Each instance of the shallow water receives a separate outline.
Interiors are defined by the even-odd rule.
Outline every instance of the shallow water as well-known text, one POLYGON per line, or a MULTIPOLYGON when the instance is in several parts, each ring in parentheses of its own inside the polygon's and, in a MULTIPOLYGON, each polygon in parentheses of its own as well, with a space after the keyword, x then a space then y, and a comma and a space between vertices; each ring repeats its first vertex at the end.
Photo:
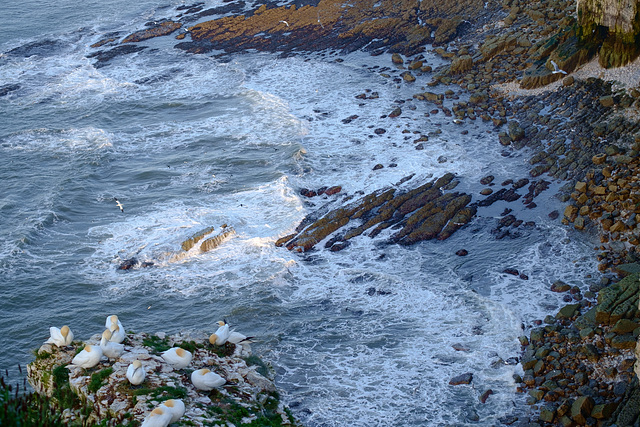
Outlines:
POLYGON ((21 87, 0 99, 0 213, 0 299, 0 328, 4 335, 0 366, 17 376, 15 366, 31 361, 31 351, 47 338, 49 326, 68 324, 80 340, 99 332, 106 316, 116 312, 128 330, 155 332, 206 328, 224 317, 240 332, 258 337, 253 350, 275 367, 276 381, 294 414, 309 426, 376 425, 489 425, 523 405, 511 375, 522 368, 508 360, 520 356, 518 339, 534 320, 554 313, 563 302, 548 287, 558 278, 584 289, 596 264, 588 241, 547 218, 549 211, 561 208, 549 189, 535 200, 539 208, 523 211, 521 202, 501 202, 480 211, 477 218, 444 242, 428 241, 408 248, 385 244, 385 232, 374 239, 362 236, 340 254, 319 250, 302 255, 274 246, 275 239, 292 232, 303 217, 327 203, 339 207, 342 197, 393 185, 406 175, 417 174, 405 187, 454 171, 461 182, 456 190, 478 195, 480 178, 493 173, 496 183, 527 176, 526 152, 513 152, 504 157, 494 129, 478 120, 460 127, 441 115, 424 116, 425 104, 411 99, 417 89, 379 76, 379 68, 391 66, 390 58, 356 52, 345 56, 314 54, 288 58, 254 53, 215 59, 174 50, 171 38, 146 42, 151 48, 95 69, 88 46, 112 31, 133 32, 150 20, 170 16, 177 3, 158 6, 150 2, 83 3, 57 2, 39 7, 25 3, 19 11, 11 5, 0 26, 0 81, 21 87), (208 226, 232 225, 238 233, 214 251, 170 262, 183 239, 208 226), (491 231, 504 208, 515 208, 519 218, 537 222, 518 238, 497 240, 491 231), (341 184, 344 192, 330 198, 302 199, 298 189, 341 184), (152 268, 124 272, 115 270, 122 260, 132 257, 156 263, 152 268), (474 372, 473 386, 451 387, 447 381, 463 372, 474 372), (415 135, 432 133, 424 150, 414 150, 415 135), (354 97, 366 90, 379 92, 379 99, 363 101, 354 97), (509 266, 529 276, 526 281, 502 272, 509 266), (400 118, 381 118, 398 105, 404 110, 400 118), (485 405, 477 398, 490 387, 495 393, 485 405), (467 258, 454 255, 460 247, 469 250, 467 258), (124 214, 116 207, 114 196, 124 204, 124 214), (373 133, 378 126, 388 130, 382 136, 373 133), (359 116, 345 125, 344 118, 359 116))

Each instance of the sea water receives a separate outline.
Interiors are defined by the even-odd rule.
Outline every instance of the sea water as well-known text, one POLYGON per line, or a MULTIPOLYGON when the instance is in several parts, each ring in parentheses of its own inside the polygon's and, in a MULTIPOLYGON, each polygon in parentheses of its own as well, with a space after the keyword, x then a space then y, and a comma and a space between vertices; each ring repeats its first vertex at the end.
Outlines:
MULTIPOLYGON (((276 239, 292 232, 305 216, 327 205, 341 207, 344 195, 356 196, 394 185, 411 174, 415 186, 452 171, 460 182, 458 189, 481 201, 479 179, 492 173, 496 183, 527 176, 527 153, 502 148, 492 126, 476 119, 459 126, 441 113, 425 117, 429 104, 411 98, 430 78, 424 75, 412 86, 382 76, 380 70, 395 73, 388 55, 309 53, 283 58, 276 54, 193 55, 173 48, 173 36, 145 41, 145 51, 115 59, 97 68, 89 46, 115 31, 125 35, 142 28, 147 21, 175 17, 177 2, 113 2, 27 1, 8 5, 0 19, 0 84, 20 86, 0 99, 0 329, 2 333, 0 367, 17 376, 16 366, 33 360, 32 351, 47 339, 49 326, 69 325, 79 340, 101 332, 106 315, 117 313, 128 330, 171 333, 189 329, 213 331, 215 322, 224 318, 238 331, 257 338, 252 350, 273 366, 283 400, 306 426, 495 425, 500 417, 523 410, 523 397, 517 394, 513 373, 521 373, 519 337, 527 332, 534 320, 556 312, 563 303, 548 287, 557 279, 585 289, 596 266, 589 239, 547 218, 550 211, 563 208, 552 195, 559 182, 536 199, 538 208, 524 210, 520 201, 480 209, 473 221, 445 241, 427 241, 408 247, 385 244, 390 232, 355 238, 347 249, 335 254, 320 248, 302 255, 274 245, 276 239), (175 260, 181 242, 202 228, 232 225, 237 233, 213 251, 175 260), (508 207, 536 226, 521 230, 517 238, 497 239, 492 232, 502 211, 508 207), (341 185, 341 194, 308 199, 299 194, 299 189, 341 185), (129 271, 116 270, 119 264, 132 256, 154 267, 129 271), (449 386, 450 378, 466 372, 474 373, 471 385, 449 386), (430 135, 422 150, 415 150, 416 135, 430 135), (516 267, 528 280, 502 272, 516 267), (494 392, 484 405, 478 397, 490 388, 494 392), (397 105, 404 111, 399 118, 387 117, 397 105), (356 95, 375 92, 378 98, 363 100, 356 95), (462 247, 470 253, 464 258, 454 254, 462 247), (113 198, 125 206, 122 213, 113 198)), ((436 65, 441 60, 426 52, 427 62, 436 65)), ((217 1, 206 1, 205 7, 219 6, 217 1)))

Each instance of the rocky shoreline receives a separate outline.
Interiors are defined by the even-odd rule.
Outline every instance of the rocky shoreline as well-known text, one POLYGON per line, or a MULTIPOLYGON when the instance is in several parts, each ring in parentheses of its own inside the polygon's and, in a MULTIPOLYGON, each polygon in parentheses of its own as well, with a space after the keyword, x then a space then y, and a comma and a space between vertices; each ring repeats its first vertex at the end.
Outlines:
MULTIPOLYGON (((638 288, 640 265, 638 215, 640 211, 640 87, 603 80, 600 75, 578 78, 553 69, 551 60, 563 71, 573 72, 598 52, 606 52, 599 60, 618 66, 636 55, 626 46, 621 59, 602 49, 613 48, 605 38, 580 47, 575 3, 566 0, 485 2, 472 0, 455 2, 403 1, 375 9, 374 2, 354 1, 351 8, 340 9, 341 2, 323 0, 291 7, 267 3, 241 16, 234 2, 217 9, 205 9, 199 4, 184 6, 179 22, 159 22, 131 35, 113 34, 93 45, 96 66, 146 47, 134 43, 180 31, 178 48, 198 54, 223 49, 228 53, 252 48, 289 55, 297 51, 352 50, 365 48, 373 54, 393 52, 392 64, 376 72, 398 84, 416 86, 411 106, 425 110, 425 116, 438 114, 450 117, 464 129, 464 124, 477 119, 492 124, 507 157, 521 150, 529 155, 530 176, 503 182, 501 191, 491 189, 493 177, 486 177, 481 200, 472 205, 465 195, 455 194, 458 201, 438 230, 429 230, 423 235, 440 238, 447 223, 463 225, 475 215, 471 208, 486 206, 497 200, 521 201, 527 209, 536 207, 534 198, 549 187, 551 179, 565 183, 557 197, 568 204, 563 212, 549 212, 550 217, 578 230, 599 236, 600 244, 596 249, 602 281, 594 281, 588 291, 555 282, 551 290, 563 293, 567 306, 530 326, 530 335, 521 338, 523 376, 515 378, 532 407, 530 414, 515 414, 501 421, 508 425, 634 425, 640 413, 640 390, 634 370, 636 341, 640 331, 638 288), (428 44, 448 65, 440 67, 426 63, 423 51, 428 44), (521 89, 539 88, 557 81, 554 91, 508 91, 505 85, 516 81, 521 89), (195 24, 207 16, 223 13, 237 14, 195 24), (451 219, 468 209, 458 220, 451 219)), ((375 226, 369 234, 386 227, 406 226, 411 220, 407 215, 442 197, 440 205, 433 203, 429 217, 447 211, 449 193, 429 193, 423 182, 405 192, 383 189, 330 212, 319 211, 304 221, 294 235, 284 237, 277 243, 304 252, 335 232, 326 247, 336 251, 346 246, 349 239, 375 226), (338 232, 349 220, 364 218, 369 225, 338 232), (422 201, 411 210, 404 203, 422 194, 422 201)), ((497 239, 526 224, 506 210, 497 223, 497 239)), ((428 143, 428 136, 421 135, 413 143, 418 150, 428 143)), ((399 117, 404 107, 390 106, 390 117, 399 117)), ((366 100, 375 94, 363 93, 360 99, 366 100)), ((0 94, 13 90, 0 87, 0 94)))

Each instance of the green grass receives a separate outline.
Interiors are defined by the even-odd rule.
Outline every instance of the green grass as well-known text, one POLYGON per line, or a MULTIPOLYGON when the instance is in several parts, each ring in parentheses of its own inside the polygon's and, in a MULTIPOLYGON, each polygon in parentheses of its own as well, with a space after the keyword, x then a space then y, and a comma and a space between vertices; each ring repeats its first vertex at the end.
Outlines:
POLYGON ((44 360, 49 358, 53 356, 53 353, 52 353, 45 351, 39 351, 38 349, 34 349, 32 352, 37 360, 44 360))
POLYGON ((235 350, 235 345, 228 342, 220 346, 209 344, 206 346, 207 350, 208 350, 214 353, 220 357, 227 357, 233 354, 235 350))
POLYGON ((269 368, 262 360, 262 359, 255 355, 250 355, 244 359, 248 366, 257 366, 257 367, 256 371, 262 375, 266 377, 268 377, 269 373, 269 368))
POLYGON ((162 386, 151 389, 152 388, 143 388, 133 391, 133 396, 148 395, 152 397, 156 400, 160 402, 171 399, 184 399, 188 396, 186 388, 181 387, 162 386))
POLYGON ((159 354, 171 348, 171 346, 166 338, 162 338, 162 339, 155 335, 151 335, 145 338, 144 337, 142 344, 150 348, 155 352, 159 354))
MULTIPOLYGON (((239 404, 235 399, 224 395, 218 391, 214 390, 209 394, 212 404, 204 408, 209 416, 218 418, 207 425, 227 425, 230 423, 236 425, 259 427, 279 427, 283 426, 283 422, 281 414, 277 412, 280 402, 280 395, 276 392, 263 393, 268 396, 264 404, 256 403, 250 406, 244 406, 239 404), (250 417, 255 419, 248 423, 241 424, 242 420, 250 417)), ((285 407, 285 412, 290 424, 294 426, 298 425, 290 412, 285 407)))
POLYGON ((196 350, 203 347, 203 344, 197 344, 196 342, 192 341, 185 341, 178 344, 178 347, 180 347, 194 354, 196 350))
POLYGON ((88 385, 88 390, 93 393, 94 393, 99 389, 106 383, 105 381, 107 377, 113 373, 113 367, 109 367, 93 374, 92 375, 90 381, 88 385))
MULTIPOLYGON (((43 426, 62 426, 61 416, 51 404, 48 398, 35 393, 20 393, 19 385, 11 386, 5 382, 4 377, 0 376, 0 426, 30 426, 34 425, 43 426)), ((23 390, 26 390, 26 379, 23 382, 23 390)))

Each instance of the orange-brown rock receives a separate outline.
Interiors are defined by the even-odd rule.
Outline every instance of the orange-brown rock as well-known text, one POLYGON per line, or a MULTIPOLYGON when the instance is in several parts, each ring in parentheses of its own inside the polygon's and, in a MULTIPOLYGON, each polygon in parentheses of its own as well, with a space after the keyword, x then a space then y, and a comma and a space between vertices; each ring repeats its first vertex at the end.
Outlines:
POLYGON ((275 242, 279 246, 285 245, 289 250, 307 251, 323 240, 329 238, 325 246, 332 250, 339 250, 345 247, 345 242, 368 231, 369 237, 374 237, 389 226, 400 226, 399 230, 391 236, 390 241, 406 245, 429 239, 446 239, 458 229, 470 221, 476 212, 476 206, 468 206, 472 197, 466 194, 446 192, 443 188, 451 184, 454 178, 452 173, 410 190, 403 191, 393 188, 379 190, 345 206, 332 210, 317 218, 305 218, 294 233, 275 242), (359 224, 343 232, 337 231, 353 221, 359 221, 359 224))

